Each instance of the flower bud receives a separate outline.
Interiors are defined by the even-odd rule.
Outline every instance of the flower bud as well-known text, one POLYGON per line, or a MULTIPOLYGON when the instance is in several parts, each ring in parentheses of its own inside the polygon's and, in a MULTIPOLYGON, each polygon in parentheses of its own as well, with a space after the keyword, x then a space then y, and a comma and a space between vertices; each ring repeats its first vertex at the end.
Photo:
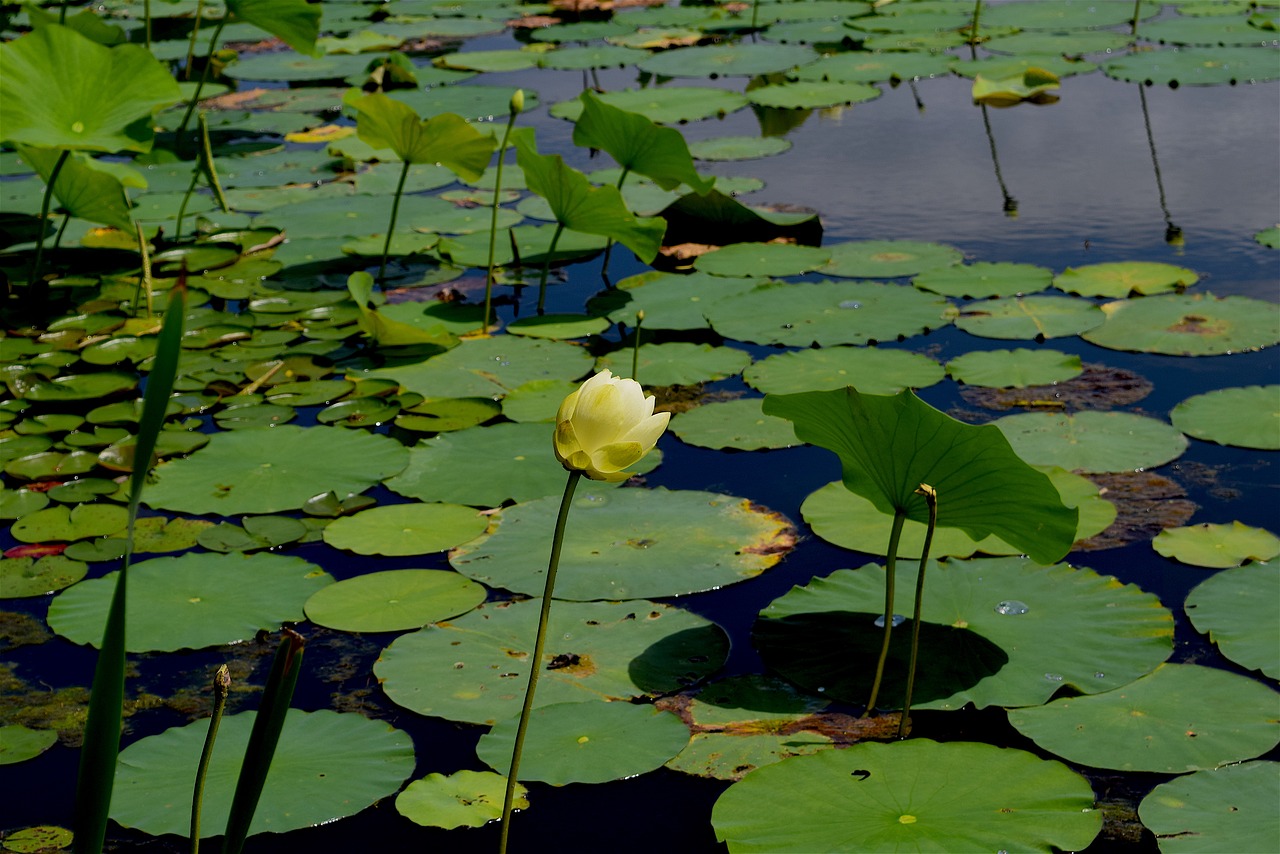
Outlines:
POLYGON ((523 89, 517 89, 510 99, 509 106, 510 115, 514 117, 522 112, 524 108, 525 100, 523 89))
POLYGON ((553 443, 556 456, 567 470, 580 472, 594 480, 618 482, 631 476, 625 469, 642 459, 653 447, 666 428, 671 413, 653 413, 655 398, 645 395, 639 383, 631 379, 615 377, 607 369, 596 374, 567 396, 559 408, 553 443))

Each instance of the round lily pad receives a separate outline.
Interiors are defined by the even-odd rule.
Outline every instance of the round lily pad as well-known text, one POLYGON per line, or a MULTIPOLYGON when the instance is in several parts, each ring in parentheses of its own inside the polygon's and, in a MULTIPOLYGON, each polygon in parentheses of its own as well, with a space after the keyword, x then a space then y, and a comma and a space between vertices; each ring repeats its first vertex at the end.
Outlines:
POLYGON ((1094 344, 1111 349, 1189 356, 1219 355, 1260 349, 1280 342, 1280 315, 1274 303, 1242 296, 1216 297, 1208 293, 1190 295, 1167 295, 1107 303, 1100 307, 1106 318, 1102 325, 1082 333, 1082 337, 1094 344))
POLYGON ((538 63, 539 67, 560 70, 598 69, 628 66, 635 62, 637 55, 635 51, 625 47, 613 45, 598 45, 569 48, 560 48, 541 57, 538 63))
POLYGON ((170 462, 156 469, 156 480, 144 492, 144 502, 154 507, 194 514, 210 513, 228 516, 243 513, 269 513, 300 508, 311 496, 331 490, 342 494, 357 493, 402 470, 408 461, 408 449, 384 436, 341 430, 284 426, 214 434, 206 447, 186 458, 170 462))
POLYGON ((487 594, 483 587, 456 573, 433 570, 402 569, 367 573, 319 589, 304 605, 308 618, 320 625, 342 631, 359 632, 399 631, 416 628, 465 613, 483 602, 487 594))
POLYGON ((1261 671, 1272 679, 1280 678, 1280 618, 1276 614, 1275 603, 1280 592, 1280 566, 1251 565, 1219 572, 1193 589, 1187 598, 1185 606, 1187 613, 1196 629, 1207 634, 1227 658, 1249 669, 1261 671))
MULTIPOLYGON (((616 489, 575 498, 562 549, 555 592, 557 598, 576 600, 615 600, 668 596, 717 588, 758 575, 777 563, 794 544, 796 532, 785 518, 742 499, 708 492, 635 489, 616 489)), ((548 555, 560 497, 553 496, 506 508, 496 518, 498 525, 487 537, 453 551, 450 560, 456 569, 488 585, 532 595, 543 591, 546 562, 529 557, 548 555)))
POLYGON ((368 63, 368 58, 358 54, 331 54, 319 57, 312 57, 292 51, 259 53, 241 58, 227 66, 223 71, 224 76, 240 80, 305 81, 339 80, 363 70, 368 63))
POLYGON ((1054 286, 1064 291, 1084 296, 1120 299, 1135 295, 1152 295, 1171 292, 1178 292, 1196 283, 1200 278, 1194 271, 1173 265, 1157 262, 1112 262, 1067 269, 1054 279, 1054 286))
POLYGON ((71 830, 53 825, 40 825, 12 831, 6 834, 3 845, 4 850, 18 854, 42 854, 46 852, 67 850, 71 845, 74 836, 71 830))
POLYGON ((1015 0, 985 11, 980 21, 986 26, 1006 26, 1030 30, 1045 30, 1100 29, 1130 22, 1134 10, 1121 4, 1079 5, 1072 3, 1043 3, 1038 0, 1015 0))
POLYGON ((719 137, 692 142, 688 145, 690 153, 696 160, 711 161, 737 161, 748 160, 780 154, 790 149, 792 144, 789 140, 773 137, 759 137, 733 136, 731 137, 719 137))
POLYGON ((538 55, 531 51, 516 49, 500 49, 449 53, 436 57, 431 61, 438 67, 467 71, 486 72, 513 72, 531 68, 538 64, 538 55))
MULTIPOLYGON (((462 827, 480 827, 501 818, 505 792, 506 776, 489 772, 460 770, 448 775, 434 773, 413 781, 396 797, 396 809, 401 815, 418 825, 448 829, 462 827)), ((529 803, 525 787, 517 784, 513 807, 518 810, 528 809, 529 803)))
POLYGON ((1229 525, 1205 523, 1187 527, 1163 529, 1154 539, 1152 545, 1162 555, 1190 565, 1212 568, 1236 567, 1247 561, 1266 561, 1280 555, 1280 538, 1268 531, 1235 521, 1229 525))
POLYGON ((1274 226, 1263 230, 1254 234, 1255 241, 1264 246, 1275 249, 1280 247, 1280 226, 1274 226))
POLYGON ((487 522, 474 508, 455 504, 435 503, 411 503, 374 507, 356 514, 337 519, 325 528, 323 538, 329 545, 361 554, 402 556, 427 554, 448 549, 475 538, 484 532, 487 522))
POLYGON ((1021 348, 1014 350, 972 351, 956 358, 947 363, 947 373, 955 380, 971 385, 1001 388, 1023 388, 1029 386, 1055 384, 1079 376, 1083 370, 1080 357, 1055 350, 1032 350, 1021 348))
MULTIPOLYGON (((556 602, 551 610, 542 671, 534 707, 565 702, 622 700, 678 690, 719 669, 728 651, 728 639, 716 625, 686 611, 649 602, 597 603, 556 602)), ((536 635, 541 599, 487 604, 454 620, 428 625, 419 631, 399 637, 383 651, 373 670, 392 702, 421 714, 488 725, 518 715, 528 678, 528 662, 536 635)))
POLYGON ((820 272, 827 275, 845 278, 893 278, 914 275, 925 271, 954 265, 962 261, 963 255, 959 250, 939 244, 900 240, 852 241, 829 246, 832 258, 820 272))
POLYGON ((58 505, 35 511, 19 519, 10 527, 10 534, 14 539, 24 543, 69 542, 110 535, 123 531, 128 522, 128 511, 123 506, 112 504, 80 504, 74 507, 58 505))
POLYGON ((427 400, 403 411, 395 420, 396 426, 408 430, 435 433, 456 431, 475 426, 491 419, 505 410, 498 403, 488 398, 436 398, 427 400))
POLYGON ((938 743, 923 738, 888 744, 866 743, 794 758, 757 770, 725 791, 713 807, 712 824, 732 854, 831 851, 915 852, 925 850, 1084 850, 1102 827, 1102 813, 1093 807, 1093 792, 1088 781, 1058 762, 1043 760, 1030 753, 975 743, 938 743))
POLYGON ((814 61, 818 55, 808 47, 761 43, 742 42, 674 49, 652 55, 636 63, 641 71, 668 77, 686 77, 753 76, 781 71, 814 61))
MULTIPOLYGON (((1173 618, 1154 595, 1089 570, 1061 564, 1045 568, 1018 556, 931 564, 928 570, 921 627, 922 663, 916 685, 915 704, 920 708, 957 709, 971 702, 977 707, 1038 705, 1066 685, 1088 695, 1123 686, 1158 666, 1172 650, 1173 618)), ((753 638, 767 665, 799 685, 851 703, 866 703, 883 634, 875 619, 883 615, 885 569, 871 564, 858 570, 842 570, 789 591, 762 611, 753 638)), ((910 630, 896 633, 882 696, 890 708, 902 702, 910 630)), ((894 608, 909 615, 918 562, 899 561, 895 575, 900 597, 894 608)))
POLYGON ((763 413, 761 409, 762 397, 703 404, 677 415, 671 420, 670 431, 689 444, 717 449, 753 450, 790 447, 799 444, 790 421, 763 413))
POLYGON ((1049 287, 1053 280, 1052 270, 1032 264, 1001 262, 975 262, 977 263, 942 267, 922 272, 913 279, 913 285, 918 288, 951 297, 983 298, 1017 296, 1037 292, 1049 287))
POLYGON ((1031 296, 987 300, 970 303, 961 307, 955 325, 973 335, 986 338, 1039 340, 1074 336, 1099 326, 1106 319, 1101 308, 1087 301, 1066 297, 1044 296, 1031 296))
POLYGON ((822 109, 872 100, 880 96, 880 90, 870 84, 855 82, 802 81, 769 85, 747 91, 747 98, 754 104, 762 107, 786 109, 822 109))
POLYGON ((819 61, 798 69, 789 76, 799 80, 822 80, 842 82, 860 82, 869 83, 920 79, 947 75, 950 56, 919 52, 885 52, 851 51, 823 55, 819 61))
POLYGON ((1009 723, 1042 748, 1077 764, 1118 770, 1175 773, 1214 768, 1267 753, 1280 739, 1275 722, 1279 696, 1274 689, 1251 679, 1209 667, 1167 663, 1132 683, 1098 695, 1060 699, 1041 707, 1009 710, 1009 723))
POLYGON ((508 325, 505 330, 510 334, 539 338, 545 338, 562 340, 597 335, 609 328, 609 322, 603 318, 569 314, 549 314, 523 318, 508 325))
POLYGON ((1265 47, 1221 47, 1207 48, 1191 47, 1187 48, 1169 48, 1125 54, 1105 63, 1102 70, 1108 77, 1133 83, 1181 85, 1216 85, 1273 80, 1280 76, 1280 70, 1275 61, 1275 50, 1265 47))
MULTIPOLYGON (((268 554, 230 554, 192 553, 176 557, 161 557, 137 563, 129 569, 127 609, 127 649, 134 652, 196 649, 251 639, 260 630, 275 630, 283 623, 304 620, 303 602, 319 588, 333 582, 332 577, 311 563, 296 557, 268 554)), ((59 594, 50 605, 48 619, 51 629, 76 643, 99 645, 118 574, 113 571, 102 578, 87 580, 59 594)))
POLYGON ((1195 438, 1230 446, 1280 451, 1280 384, 1219 389, 1188 398, 1175 406, 1170 415, 1171 422, 1182 432, 1195 438))
POLYGON ((136 375, 108 372, 73 374, 49 379, 39 373, 32 371, 16 375, 7 381, 10 393, 33 402, 60 402, 88 400, 115 395, 134 388, 137 383, 136 375))
MULTIPOLYGON (((248 833, 283 832, 323 824, 351 815, 396 792, 414 769, 414 751, 410 736, 388 724, 359 714, 291 709, 288 714, 248 833)), ((185 837, 190 831, 190 799, 174 796, 190 787, 192 770, 198 765, 209 722, 206 718, 135 742, 120 753, 110 817, 120 824, 153 835, 174 834, 185 837)), ((246 712, 223 716, 206 778, 202 806, 202 835, 219 835, 224 827, 256 712, 246 712)))
MULTIPOLYGON (((659 124, 675 124, 726 115, 742 108, 748 103, 745 97, 737 93, 718 88, 670 85, 638 90, 625 90, 603 93, 599 98, 603 102, 627 111, 639 113, 659 124)), ((582 110, 582 102, 575 98, 555 104, 550 110, 551 116, 576 121, 582 110)))
POLYGON ((57 741, 57 731, 48 729, 33 729, 17 724, 0 726, 0 765, 14 764, 34 757, 44 752, 57 741))
POLYGON ((1222 851, 1266 853, 1274 850, 1277 832, 1275 806, 1280 800, 1280 762, 1258 761, 1199 771, 1156 786, 1140 803, 1138 813, 1143 825, 1155 835, 1162 854, 1215 854, 1222 851))
POLYGON ((995 421, 1018 455, 1033 465, 1057 465, 1070 470, 1093 472, 1115 472, 1154 468, 1178 458, 1187 449, 1187 440, 1181 433, 1162 421, 1128 412, 1085 411, 1074 414, 1032 412, 1009 415, 995 421))
MULTIPOLYGON (((660 344, 643 344, 639 349, 636 373, 646 386, 690 385, 718 380, 738 374, 752 362, 748 352, 731 347, 683 342, 672 342, 660 344)), ((623 375, 629 375, 632 351, 628 348, 600 357, 597 361, 597 369, 608 368, 623 375)))
MULTIPOLYGON (((539 706, 530 716, 519 771, 520 779, 559 785, 574 783, 600 783, 637 776, 660 767, 679 752, 689 741, 689 731, 676 715, 647 706, 621 702, 580 702, 539 706)), ((518 720, 512 719, 498 724, 480 739, 476 749, 478 757, 500 773, 506 774, 510 766, 518 720)))
POLYGON ((588 307, 594 313, 605 313, 612 322, 635 326, 637 311, 645 311, 644 328, 676 330, 704 329, 709 325, 703 311, 715 300, 743 294, 760 284, 757 279, 714 276, 700 271, 685 275, 654 271, 649 271, 619 282, 617 287, 589 300, 588 307))
POLYGON ((895 394, 905 388, 921 388, 935 384, 945 376, 942 366, 936 361, 918 353, 895 349, 840 346, 794 351, 772 355, 752 365, 744 371, 744 379, 753 387, 765 393, 784 393, 842 388, 851 384, 866 394, 895 394))
POLYGON ((710 253, 699 256, 694 265, 698 270, 716 275, 739 277, 746 276, 757 276, 761 277, 798 275, 819 268, 829 260, 831 254, 822 248, 785 244, 763 243, 736 243, 710 253))

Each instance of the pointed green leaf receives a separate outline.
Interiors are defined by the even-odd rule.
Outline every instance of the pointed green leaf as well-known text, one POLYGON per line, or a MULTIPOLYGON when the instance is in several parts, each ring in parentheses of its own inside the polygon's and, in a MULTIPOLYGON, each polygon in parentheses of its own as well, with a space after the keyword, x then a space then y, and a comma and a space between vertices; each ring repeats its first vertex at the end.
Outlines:
POLYGON ((715 183, 715 177, 705 179, 698 175, 683 135, 677 130, 660 126, 641 114, 620 109, 604 102, 589 88, 580 95, 584 108, 574 127, 573 142, 577 145, 604 150, 625 169, 639 173, 652 179, 664 189, 672 190, 685 183, 700 194, 705 194, 715 183))
POLYGON ((315 56, 323 55, 323 51, 316 48, 316 40, 320 31, 321 5, 310 3, 305 0, 226 0, 227 7, 236 17, 253 24, 279 38, 299 53, 315 56))
POLYGON ((443 113, 422 121, 412 107, 380 93, 373 93, 347 99, 347 104, 358 112, 358 137, 375 149, 390 148, 401 160, 411 163, 429 163, 443 165, 465 179, 473 181, 479 179, 489 162, 495 144, 494 137, 483 135, 455 113, 443 113))

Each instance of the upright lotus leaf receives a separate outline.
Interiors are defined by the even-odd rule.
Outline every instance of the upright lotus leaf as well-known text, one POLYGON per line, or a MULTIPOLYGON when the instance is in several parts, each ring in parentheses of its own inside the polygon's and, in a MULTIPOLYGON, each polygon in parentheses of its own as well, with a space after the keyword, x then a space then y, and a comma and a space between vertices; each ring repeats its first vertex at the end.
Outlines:
POLYGON ((279 38, 299 53, 318 56, 324 53, 315 46, 320 31, 321 5, 303 0, 226 0, 226 6, 235 17, 255 25, 279 38))
POLYGON ((178 86, 167 70, 143 46, 130 44, 107 48, 68 28, 51 24, 0 46, 0 103, 4 104, 4 120, 0 135, 5 141, 69 150, 148 152, 153 145, 152 113, 183 99, 178 86))
POLYGON ((604 150, 627 171, 635 171, 652 179, 665 190, 673 190, 681 184, 686 184, 700 194, 704 194, 714 186, 715 178, 703 178, 697 173, 685 139, 679 131, 660 126, 641 114, 623 110, 604 102, 588 88, 579 96, 584 107, 574 127, 573 142, 577 145, 604 150))
POLYGON ((358 112, 357 124, 359 138, 376 149, 389 148, 406 163, 427 163, 443 165, 466 180, 474 181, 480 178, 489 162, 495 145, 494 137, 483 135, 456 113, 442 113, 422 121, 411 106, 380 93, 372 93, 343 99, 358 112))
POLYGON ((659 217, 637 217, 629 211, 616 187, 593 187, 583 173, 568 166, 560 155, 539 155, 531 133, 516 134, 517 162, 523 171, 529 189, 547 200, 558 223, 564 228, 610 238, 628 247, 645 263, 650 263, 657 256, 666 227, 665 221, 659 217))
MULTIPOLYGON (((106 224, 131 233, 133 228, 129 201, 125 193, 125 185, 117 175, 98 167, 98 161, 79 155, 66 158, 58 172, 52 190, 65 210, 72 216, 98 223, 106 224)), ((50 179, 61 154, 53 149, 18 146, 22 156, 46 182, 50 179)))
POLYGON ((919 400, 909 389, 893 396, 866 395, 849 386, 840 390, 766 396, 763 412, 793 420, 797 437, 835 452, 840 458, 845 486, 886 513, 904 512, 911 521, 928 522, 926 499, 914 491, 924 482, 935 488, 938 496, 937 526, 960 528, 977 540, 994 533, 1045 566, 1062 558, 1071 548, 1077 526, 1077 510, 1065 506, 1049 478, 1020 459, 997 427, 966 425, 947 416, 919 400))
POLYGON ((39 29, 53 25, 62 25, 74 30, 98 43, 109 47, 128 42, 128 35, 123 27, 108 23, 91 8, 85 8, 75 15, 66 15, 60 23, 58 16, 44 11, 34 4, 27 3, 24 10, 33 29, 39 29))

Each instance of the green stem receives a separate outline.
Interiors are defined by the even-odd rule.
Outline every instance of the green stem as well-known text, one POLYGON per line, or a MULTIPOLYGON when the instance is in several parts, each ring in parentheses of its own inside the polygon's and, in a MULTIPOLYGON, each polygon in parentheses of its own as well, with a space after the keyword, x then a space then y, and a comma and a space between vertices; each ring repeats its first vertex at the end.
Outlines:
POLYGON ((59 251, 62 240, 70 220, 72 218, 70 214, 64 215, 56 233, 52 249, 55 253, 59 251))
MULTIPOLYGON (((601 276, 605 278, 606 284, 608 281, 607 273, 611 256, 611 252, 615 241, 611 238, 608 238, 602 264, 601 276)), ((629 167, 624 166, 615 187, 620 191, 624 182, 630 171, 629 167)))
POLYGON ((978 40, 978 36, 981 8, 983 0, 975 0, 975 3, 972 17, 969 41, 971 45, 976 44, 978 40))
POLYGON ((196 89, 188 105, 181 122, 175 133, 175 150, 180 152, 182 139, 203 89, 208 80, 212 66, 218 39, 231 13, 225 12, 215 28, 210 41, 209 54, 206 60, 196 89))
POLYGON ((192 805, 190 828, 190 854, 198 854, 200 843, 200 822, 205 780, 218 730, 225 706, 231 679, 226 664, 219 667, 214 676, 213 685, 214 702, 210 721, 197 769, 192 805))
POLYGON ((643 310, 638 310, 636 316, 636 323, 634 331, 634 339, 632 357, 631 378, 638 382, 638 353, 640 346, 640 335, 643 322, 645 316, 643 310))
POLYGON ((487 333, 490 321, 492 300, 491 299, 492 289, 495 279, 494 274, 495 262, 496 231, 500 201, 502 176, 506 150, 510 134, 517 114, 511 111, 498 151, 491 219, 491 228, 489 244, 486 280, 484 310, 482 317, 481 335, 487 333))
POLYGON ((200 167, 198 156, 188 186, 186 190, 176 216, 175 232, 173 238, 180 241, 182 232, 182 228, 186 210, 189 200, 197 184, 200 173, 200 167))
POLYGON ((43 261, 45 239, 44 226, 47 221, 55 184, 59 174, 70 154, 70 149, 63 149, 60 154, 52 170, 43 195, 40 217, 40 233, 37 243, 36 252, 31 271, 28 277, 28 288, 38 288, 37 293, 43 293, 43 289, 38 283, 43 261))
POLYGON ((151 7, 150 0, 144 0, 144 17, 145 21, 144 30, 144 39, 146 50, 151 51, 152 31, 152 26, 151 7))
POLYGON ((183 79, 190 81, 190 76, 191 68, 194 58, 194 50, 199 31, 202 15, 204 0, 198 0, 195 15, 193 28, 189 38, 188 46, 183 73, 183 79))
POLYGON ((394 196, 389 225, 383 248, 382 256, 377 279, 379 286, 383 287, 389 250, 397 218, 401 197, 410 167, 410 161, 405 161, 403 165, 394 196))
POLYGON ((891 529, 886 564, 885 596, 883 638, 874 679, 864 716, 869 715, 875 707, 879 692, 888 655, 893 625, 893 607, 897 551, 906 514, 905 510, 897 509, 895 513, 891 529))
POLYGON ((1136 38, 1140 16, 1140 9, 1142 0, 1135 0, 1134 5, 1134 10, 1131 25, 1131 34, 1136 38))
POLYGON ((505 788, 499 849, 500 854, 506 854, 515 789, 517 784, 519 765, 538 680, 542 666, 542 657, 554 586, 568 516, 574 492, 582 473, 575 470, 569 473, 556 522, 544 588, 537 633, 533 652, 530 661, 530 672, 519 721, 505 788))
POLYGON ((541 273, 539 283, 539 295, 537 305, 537 314, 541 316, 544 312, 546 285, 546 281, 556 246, 561 235, 564 229, 564 223, 557 223, 557 227, 554 233, 541 273))
POLYGON ((908 725, 917 665, 925 572, 937 519, 937 498, 936 491, 926 484, 921 484, 916 493, 924 495, 928 507, 929 519, 917 576, 913 616, 911 647, 905 696, 902 713, 899 723, 898 738, 905 737, 908 725))

